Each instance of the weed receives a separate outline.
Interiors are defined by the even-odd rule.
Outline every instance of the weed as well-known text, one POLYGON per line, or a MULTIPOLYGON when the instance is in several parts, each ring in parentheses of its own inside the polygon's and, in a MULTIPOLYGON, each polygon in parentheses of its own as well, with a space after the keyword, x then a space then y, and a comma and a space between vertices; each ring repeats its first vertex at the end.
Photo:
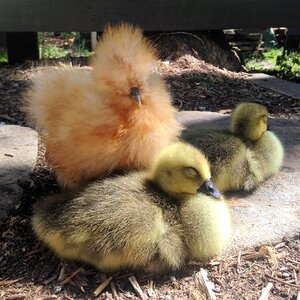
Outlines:
POLYGON ((8 62, 7 50, 2 48, 1 50, 0 48, 0 63, 7 62, 8 62))

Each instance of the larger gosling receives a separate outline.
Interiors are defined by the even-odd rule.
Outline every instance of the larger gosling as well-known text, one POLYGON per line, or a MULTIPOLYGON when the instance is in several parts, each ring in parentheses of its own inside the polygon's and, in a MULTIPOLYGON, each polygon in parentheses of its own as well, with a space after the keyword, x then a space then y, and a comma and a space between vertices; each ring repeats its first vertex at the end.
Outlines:
POLYGON ((257 187, 266 179, 277 173, 282 165, 284 154, 284 150, 282 144, 275 134, 267 129, 268 110, 264 106, 254 103, 240 103, 232 113, 231 125, 230 130, 206 130, 201 128, 201 124, 193 126, 193 128, 184 132, 182 138, 203 151, 208 158, 212 169, 212 179, 221 192, 243 189, 249 191, 257 187))
POLYGON ((35 204, 32 223, 35 234, 60 256, 64 258, 79 260, 87 262, 104 271, 114 271, 126 268, 134 270, 142 270, 155 273, 178 269, 191 259, 208 259, 219 254, 228 240, 230 229, 230 218, 226 204, 220 199, 220 194, 212 183, 209 165, 203 154, 190 145, 183 143, 176 143, 168 146, 162 150, 155 160, 148 173, 141 171, 97 181, 91 184, 74 197, 56 196, 47 198, 35 204))

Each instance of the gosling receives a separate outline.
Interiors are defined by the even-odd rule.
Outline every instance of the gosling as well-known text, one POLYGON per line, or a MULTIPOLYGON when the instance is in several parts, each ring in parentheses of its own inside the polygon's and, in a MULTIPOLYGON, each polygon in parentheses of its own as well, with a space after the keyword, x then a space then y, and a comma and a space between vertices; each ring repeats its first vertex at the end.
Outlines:
POLYGON ((204 152, 210 162, 212 173, 212 179, 221 192, 240 189, 249 191, 258 187, 263 181, 277 173, 280 169, 282 165, 284 156, 284 150, 282 144, 276 135, 271 131, 267 130, 268 126, 267 121, 269 113, 265 106, 254 103, 242 103, 237 106, 233 112, 231 120, 231 126, 229 130, 217 130, 212 129, 206 130, 202 128, 200 124, 195 126, 190 130, 186 130, 183 134, 182 138, 204 152))
POLYGON ((220 254, 228 239, 230 231, 230 218, 228 209, 221 196, 210 179, 211 175, 208 162, 204 155, 192 146, 184 143, 176 143, 168 146, 159 153, 148 172, 141 171, 109 178, 92 183, 74 197, 61 195, 46 198, 35 204, 32 224, 37 237, 63 258, 79 260, 89 263, 102 271, 113 271, 124 269, 140 270, 153 273, 159 273, 179 269, 188 261, 192 259, 206 260, 220 254))

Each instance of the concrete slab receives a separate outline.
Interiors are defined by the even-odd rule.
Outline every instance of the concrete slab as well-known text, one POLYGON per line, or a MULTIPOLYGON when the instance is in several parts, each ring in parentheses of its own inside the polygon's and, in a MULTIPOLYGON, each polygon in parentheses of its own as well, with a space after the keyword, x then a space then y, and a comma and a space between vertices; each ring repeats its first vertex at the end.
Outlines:
MULTIPOLYGON (((230 193, 226 195, 232 211, 233 227, 232 241, 228 250, 234 251, 246 248, 280 241, 284 237, 293 237, 300 233, 300 130, 300 120, 269 119, 271 128, 280 138, 284 145, 286 153, 282 169, 276 176, 268 180, 255 191, 251 193, 239 192, 230 193)), ((186 126, 186 130, 190 130, 194 124, 202 124, 204 128, 227 128, 231 117, 217 113, 207 112, 186 111, 178 113, 178 119, 186 126)))
POLYGON ((8 216, 9 211, 18 206, 21 197, 23 193, 23 189, 18 184, 19 181, 29 179, 29 175, 36 163, 38 147, 38 136, 37 132, 29 128, 12 125, 0 125, 0 226, 4 219, 8 216))
POLYGON ((252 73, 254 74, 249 74, 249 75, 246 79, 260 86, 274 91, 283 94, 300 100, 300 84, 295 83, 284 80, 262 73, 252 73))

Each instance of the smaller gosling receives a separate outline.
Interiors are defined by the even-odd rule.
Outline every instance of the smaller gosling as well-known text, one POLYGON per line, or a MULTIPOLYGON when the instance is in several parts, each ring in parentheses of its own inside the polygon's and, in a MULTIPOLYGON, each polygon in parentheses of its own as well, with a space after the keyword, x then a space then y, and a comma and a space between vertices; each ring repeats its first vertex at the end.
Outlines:
POLYGON ((191 259, 207 260, 220 254, 228 239, 230 231, 230 218, 228 209, 220 194, 210 179, 211 175, 208 162, 204 155, 192 146, 184 143, 175 143, 164 148, 157 157, 148 172, 140 171, 104 179, 92 183, 74 197, 61 195, 46 198, 35 204, 32 220, 33 229, 38 237, 62 258, 80 260, 91 264, 102 271, 116 271, 122 269, 142 270, 148 272, 159 273, 178 269, 191 259))
POLYGON ((241 103, 235 109, 232 114, 230 130, 205 129, 201 128, 201 124, 192 127, 184 132, 182 138, 204 152, 210 163, 212 171, 212 179, 221 192, 243 189, 249 191, 255 189, 266 179, 272 176, 278 172, 282 166, 284 155, 284 150, 282 144, 276 135, 267 129, 268 110, 264 106, 254 103, 241 103))

